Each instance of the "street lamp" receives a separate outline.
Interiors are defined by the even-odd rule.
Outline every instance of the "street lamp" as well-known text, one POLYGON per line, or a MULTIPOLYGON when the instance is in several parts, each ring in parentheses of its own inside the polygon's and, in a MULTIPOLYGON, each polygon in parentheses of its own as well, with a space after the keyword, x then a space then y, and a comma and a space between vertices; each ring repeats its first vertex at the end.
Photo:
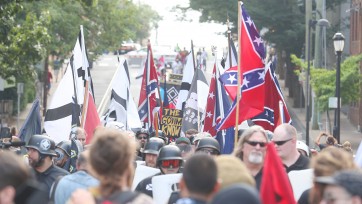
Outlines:
POLYGON ((341 106, 340 99, 340 72, 341 56, 344 46, 344 41, 345 39, 342 33, 336 33, 333 38, 334 48, 337 55, 337 59, 336 76, 336 90, 335 94, 337 98, 337 108, 335 112, 334 129, 334 136, 337 140, 339 144, 340 142, 340 108, 341 110, 340 104, 341 106))
POLYGON ((321 26, 322 27, 327 27, 330 25, 329 24, 328 20, 324 19, 319 19, 318 21, 314 20, 309 20, 308 25, 308 38, 307 57, 307 64, 306 83, 306 143, 309 147, 309 130, 310 110, 310 93, 311 95, 310 86, 310 70, 311 50, 311 29, 317 25, 321 26))

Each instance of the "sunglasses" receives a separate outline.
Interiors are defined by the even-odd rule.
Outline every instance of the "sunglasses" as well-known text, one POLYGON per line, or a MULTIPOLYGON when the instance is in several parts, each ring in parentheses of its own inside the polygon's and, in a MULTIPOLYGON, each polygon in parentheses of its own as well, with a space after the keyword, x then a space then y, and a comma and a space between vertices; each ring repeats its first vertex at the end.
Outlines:
POLYGON ((275 144, 279 146, 281 146, 285 144, 287 142, 292 140, 294 138, 291 138, 286 140, 280 141, 273 141, 274 143, 275 144))
POLYGON ((219 155, 219 152, 215 150, 208 149, 202 148, 204 149, 200 149, 197 151, 212 155, 219 155))
POLYGON ((257 146, 259 144, 260 147, 265 147, 267 143, 265 142, 250 141, 245 141, 246 143, 252 146, 257 146))
POLYGON ((180 160, 164 160, 161 162, 161 166, 165 168, 171 168, 169 167, 178 168, 180 165, 180 160))

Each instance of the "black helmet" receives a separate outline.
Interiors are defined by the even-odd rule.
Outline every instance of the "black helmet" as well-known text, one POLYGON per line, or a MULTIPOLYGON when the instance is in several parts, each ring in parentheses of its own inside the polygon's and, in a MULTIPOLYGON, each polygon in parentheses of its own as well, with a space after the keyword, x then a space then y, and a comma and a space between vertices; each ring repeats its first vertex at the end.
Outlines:
POLYGON ((199 140, 201 141, 199 141, 195 151, 197 151, 203 148, 210 148, 217 151, 219 155, 220 153, 220 145, 217 140, 212 137, 206 137, 201 139, 199 140))
POLYGON ((173 145, 165 145, 167 146, 162 147, 159 152, 157 160, 157 166, 159 166, 161 162, 161 161, 166 160, 178 160, 183 161, 181 154, 181 151, 177 146, 173 145))
POLYGON ((146 129, 142 128, 136 132, 136 137, 137 137, 141 134, 147 134, 145 135, 149 136, 149 133, 146 129))
POLYGON ((71 141, 65 140, 66 141, 62 141, 56 145, 56 148, 58 148, 64 151, 67 156, 70 157, 71 155, 71 141))
POLYGON ((167 139, 164 134, 161 130, 158 130, 158 136, 156 136, 156 132, 152 132, 151 135, 151 137, 156 137, 161 138, 167 145, 167 139))
POLYGON ((146 144, 143 151, 144 154, 154 154, 158 155, 159 154, 159 150, 163 147, 165 143, 164 142, 161 138, 151 137, 153 138, 150 138, 148 142, 146 144))
POLYGON ((57 156, 56 152, 55 151, 55 143, 52 139, 45 135, 33 135, 29 140, 28 145, 27 143, 26 148, 32 148, 37 150, 40 154, 52 156, 57 156))

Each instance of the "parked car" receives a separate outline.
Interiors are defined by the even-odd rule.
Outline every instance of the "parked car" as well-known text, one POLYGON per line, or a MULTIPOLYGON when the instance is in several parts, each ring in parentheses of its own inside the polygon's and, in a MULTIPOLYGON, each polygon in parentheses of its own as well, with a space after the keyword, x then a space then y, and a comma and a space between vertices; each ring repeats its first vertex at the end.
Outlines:
MULTIPOLYGON (((164 57, 166 66, 171 67, 172 64, 175 60, 178 53, 172 50, 173 49, 169 46, 152 46, 153 58, 158 60, 159 59, 163 56, 164 57)), ((131 51, 129 52, 125 55, 127 59, 129 65, 138 65, 142 66, 145 61, 147 57, 147 47, 144 47, 139 50, 131 51)))
POLYGON ((141 45, 137 43, 133 43, 132 41, 128 42, 123 42, 120 47, 119 49, 114 52, 115 55, 119 54, 122 55, 127 53, 131 51, 139 50, 141 47, 141 45), (117 52, 118 50, 118 54, 117 52))

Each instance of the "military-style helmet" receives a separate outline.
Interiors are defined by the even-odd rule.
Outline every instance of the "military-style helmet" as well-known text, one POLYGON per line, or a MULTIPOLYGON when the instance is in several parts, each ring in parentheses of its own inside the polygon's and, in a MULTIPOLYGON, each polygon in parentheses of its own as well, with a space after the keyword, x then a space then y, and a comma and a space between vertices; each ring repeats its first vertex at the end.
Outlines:
POLYGON ((136 137, 137 137, 141 134, 146 134, 149 138, 149 133, 146 129, 142 128, 136 132, 136 137))
POLYGON ((164 134, 161 130, 158 130, 158 136, 156 136, 156 132, 152 132, 151 135, 151 137, 157 137, 162 139, 165 143, 166 145, 168 141, 164 134))
POLYGON ((157 160, 157 166, 159 166, 162 161, 165 160, 178 160, 183 161, 181 154, 181 151, 177 146, 173 145, 167 145, 163 147, 162 147, 159 152, 157 160))
POLYGON ((203 148, 210 148, 217 151, 219 155, 220 153, 220 145, 217 140, 211 137, 207 137, 200 139, 200 141, 198 142, 198 146, 197 146, 195 151, 198 151, 203 148))
POLYGON ((62 141, 56 145, 56 148, 58 148, 64 151, 67 156, 70 157, 71 155, 71 141, 65 140, 66 141, 62 141))
POLYGON ((52 156, 57 156, 56 152, 55 151, 55 143, 52 139, 45 135, 33 135, 29 140, 28 145, 27 143, 26 148, 32 148, 37 150, 40 154, 52 156))
POLYGON ((145 154, 154 154, 158 155, 159 154, 159 150, 163 147, 165 143, 164 142, 161 138, 151 137, 153 138, 150 138, 148 142, 145 145, 143 152, 145 154))

